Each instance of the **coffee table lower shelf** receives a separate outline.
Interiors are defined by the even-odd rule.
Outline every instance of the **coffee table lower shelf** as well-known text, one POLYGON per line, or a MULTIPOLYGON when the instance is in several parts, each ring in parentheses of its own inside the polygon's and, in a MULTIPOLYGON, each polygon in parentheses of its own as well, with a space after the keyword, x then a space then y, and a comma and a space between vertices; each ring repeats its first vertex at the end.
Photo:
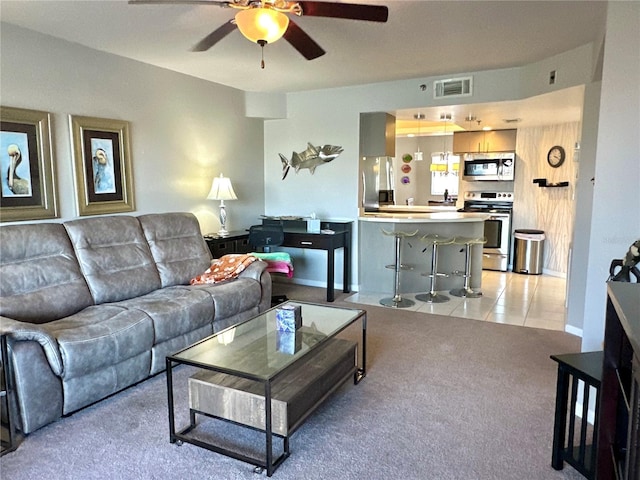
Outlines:
POLYGON ((190 425, 172 435, 171 442, 184 441, 239 460, 255 465, 258 472, 265 468, 269 477, 289 455, 289 438, 317 407, 338 388, 350 378, 356 383, 361 379, 357 364, 357 342, 332 337, 321 347, 304 356, 273 381, 261 382, 210 370, 200 370, 188 379, 190 425), (197 427, 196 414, 223 420, 265 432, 266 448, 264 458, 254 457, 197 439, 189 433, 197 427), (273 458, 273 435, 283 439, 282 453, 277 458, 273 458))

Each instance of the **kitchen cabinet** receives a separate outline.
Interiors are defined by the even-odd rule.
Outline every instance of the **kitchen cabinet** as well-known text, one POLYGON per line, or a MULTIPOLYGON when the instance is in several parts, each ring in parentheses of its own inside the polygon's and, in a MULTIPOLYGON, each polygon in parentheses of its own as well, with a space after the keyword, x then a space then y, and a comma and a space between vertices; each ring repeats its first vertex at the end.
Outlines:
POLYGON ((516 129, 508 129, 506 130, 475 131, 455 132, 453 136, 453 152, 457 154, 470 153, 505 152, 515 152, 517 131, 516 129))
POLYGON ((360 156, 384 157, 382 156, 395 157, 395 141, 396 137, 395 124, 395 117, 384 112, 376 112, 372 113, 362 113, 360 116, 360 156))

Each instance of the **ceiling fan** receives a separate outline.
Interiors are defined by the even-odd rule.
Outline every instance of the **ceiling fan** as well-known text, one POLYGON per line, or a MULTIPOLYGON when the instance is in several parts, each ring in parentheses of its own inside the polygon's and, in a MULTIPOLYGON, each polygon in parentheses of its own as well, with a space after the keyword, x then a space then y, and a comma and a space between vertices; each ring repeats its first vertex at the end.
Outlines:
MULTIPOLYGON (((238 11, 233 18, 199 41, 191 50, 199 52, 206 51, 220 41, 237 27, 246 38, 262 47, 283 37, 301 54, 309 61, 326 54, 324 50, 291 19, 289 15, 325 17, 378 22, 385 23, 388 18, 388 8, 384 6, 318 1, 252 0, 231 0, 227 1, 207 0, 129 0, 129 4, 206 4, 232 8, 238 11)), ((261 67, 264 68, 264 60, 261 67)))

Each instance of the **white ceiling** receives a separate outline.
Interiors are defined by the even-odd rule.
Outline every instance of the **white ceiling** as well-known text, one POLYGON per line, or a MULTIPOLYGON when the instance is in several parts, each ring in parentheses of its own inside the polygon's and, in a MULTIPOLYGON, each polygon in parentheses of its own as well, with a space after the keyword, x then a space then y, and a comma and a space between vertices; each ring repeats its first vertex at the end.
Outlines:
MULTIPOLYGON (((260 47, 249 42, 236 30, 206 52, 190 52, 191 46, 234 16, 234 10, 213 5, 189 4, 188 0, 177 0, 165 5, 131 5, 125 0, 60 1, 56 0, 0 0, 0 17, 2 21, 107 52, 247 91, 264 92, 291 92, 519 66, 526 65, 594 41, 602 31, 606 15, 606 1, 450 1, 400 1, 350 0, 350 2, 386 5, 389 9, 389 20, 386 24, 315 17, 297 18, 296 23, 327 51, 326 55, 308 62, 283 39, 264 49, 266 68, 260 69, 260 47)), ((471 113, 487 122, 494 118, 523 118, 523 122, 529 122, 528 110, 538 108, 516 102, 497 112, 495 103, 490 106, 493 113, 478 107, 475 112, 463 111, 461 117, 471 113)), ((559 100, 571 110, 574 95, 561 95, 551 103, 557 108, 559 100)), ((412 118, 416 110, 397 112, 399 118, 412 118)), ((439 112, 424 112, 436 119, 439 112)))

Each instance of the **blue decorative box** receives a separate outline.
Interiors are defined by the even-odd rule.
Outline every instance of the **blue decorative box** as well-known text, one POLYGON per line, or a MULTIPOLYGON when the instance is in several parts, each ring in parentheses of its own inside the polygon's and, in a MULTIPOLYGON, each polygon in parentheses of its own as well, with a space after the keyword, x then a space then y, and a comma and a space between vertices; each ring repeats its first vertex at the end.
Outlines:
POLYGON ((302 326, 301 305, 284 305, 284 306, 276 308, 276 327, 279 332, 294 332, 302 326))
POLYGON ((276 347, 278 351, 283 353, 292 355, 301 349, 302 345, 302 336, 295 332, 290 332, 278 331, 276 339, 276 347))

